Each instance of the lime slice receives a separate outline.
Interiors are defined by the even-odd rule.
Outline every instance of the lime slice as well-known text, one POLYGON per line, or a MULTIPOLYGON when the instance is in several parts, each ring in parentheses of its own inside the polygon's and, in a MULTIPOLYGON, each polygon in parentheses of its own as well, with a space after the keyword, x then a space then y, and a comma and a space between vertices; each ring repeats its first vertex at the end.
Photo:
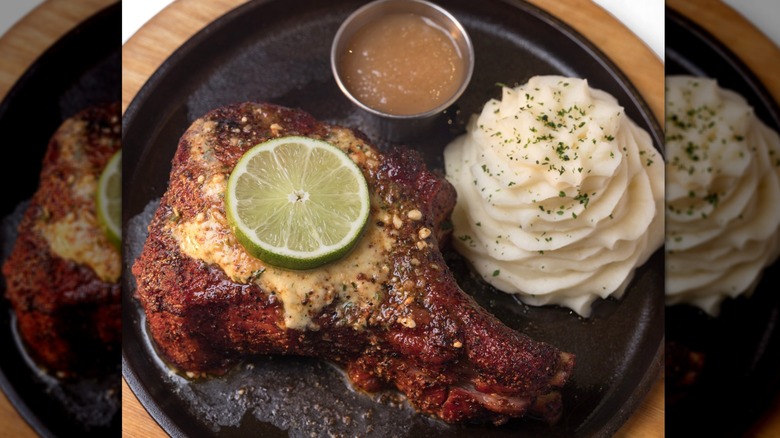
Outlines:
POLYGON ((121 149, 111 157, 99 178, 96 199, 98 219, 108 238, 119 249, 121 242, 121 149))
POLYGON ((341 258, 356 244, 368 219, 370 204, 367 183, 360 169, 344 152, 329 143, 305 137, 292 136, 274 139, 257 145, 244 154, 230 175, 226 192, 227 218, 237 238, 251 255, 270 264, 289 269, 310 269, 341 258))

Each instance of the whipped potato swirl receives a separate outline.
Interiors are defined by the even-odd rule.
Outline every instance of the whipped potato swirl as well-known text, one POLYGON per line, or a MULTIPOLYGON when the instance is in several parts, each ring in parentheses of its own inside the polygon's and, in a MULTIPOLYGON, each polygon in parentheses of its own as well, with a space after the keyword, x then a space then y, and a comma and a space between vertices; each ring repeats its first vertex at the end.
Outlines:
POLYGON ((718 315, 723 299, 751 292, 760 277, 761 270, 778 256, 778 228, 780 221, 780 137, 756 117, 752 108, 743 97, 732 91, 720 87, 715 80, 688 76, 669 76, 666 82, 667 211, 666 226, 666 296, 668 305, 684 303, 697 306, 712 315, 718 315))
POLYGON ((590 316, 592 302, 598 298, 622 295, 637 266, 643 264, 663 242, 663 158, 653 147, 649 134, 631 121, 614 97, 603 91, 590 88, 586 80, 556 76, 536 76, 517 88, 503 87, 502 100, 489 100, 479 115, 472 118, 464 135, 454 140, 445 150, 446 175, 458 191, 458 203, 452 216, 456 249, 468 259, 485 280, 500 290, 513 294, 529 305, 557 304, 568 307, 583 316, 590 316))

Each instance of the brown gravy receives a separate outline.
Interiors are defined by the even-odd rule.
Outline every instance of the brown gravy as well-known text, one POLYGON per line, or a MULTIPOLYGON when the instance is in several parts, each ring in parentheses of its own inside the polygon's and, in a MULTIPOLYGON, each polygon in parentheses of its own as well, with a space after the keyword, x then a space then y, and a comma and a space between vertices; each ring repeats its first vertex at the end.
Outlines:
POLYGON ((357 31, 338 60, 346 88, 360 101, 371 108, 394 115, 410 115, 424 113, 444 103, 457 92, 464 78, 466 68, 464 59, 455 42, 446 31, 428 18, 412 13, 396 13, 383 16, 371 24, 357 31))

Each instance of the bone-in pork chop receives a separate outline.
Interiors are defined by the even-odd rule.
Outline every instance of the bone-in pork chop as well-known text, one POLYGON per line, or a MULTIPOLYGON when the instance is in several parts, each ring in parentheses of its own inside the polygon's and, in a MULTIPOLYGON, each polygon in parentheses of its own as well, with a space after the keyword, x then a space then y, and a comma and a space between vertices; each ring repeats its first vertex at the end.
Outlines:
POLYGON ((24 213, 13 250, 3 267, 7 297, 15 310, 20 335, 33 359, 47 371, 61 375, 84 374, 101 371, 104 366, 115 367, 119 362, 119 347, 121 339, 120 290, 121 259, 119 249, 111 243, 99 225, 95 200, 98 180, 109 159, 121 146, 120 121, 120 106, 118 102, 86 109, 64 121, 51 138, 43 158, 39 186, 24 213))
POLYGON ((132 269, 137 281, 136 293, 146 313, 149 330, 161 355, 169 364, 192 377, 227 371, 233 364, 259 354, 318 356, 342 365, 355 386, 369 392, 392 386, 406 395, 410 403, 419 410, 449 422, 490 421, 498 424, 528 414, 553 422, 560 416, 562 405, 559 391, 571 374, 575 357, 506 327, 459 288, 446 265, 439 246, 447 232, 443 228, 457 197, 451 184, 428 170, 417 152, 400 149, 385 153, 374 149, 363 136, 349 129, 321 123, 306 113, 267 104, 243 103, 216 109, 193 123, 182 137, 174 159, 168 187, 153 218, 143 250, 132 269), (244 152, 269 138, 297 135, 324 140, 342 149, 362 169, 371 193, 371 214, 363 237, 346 257, 309 271, 290 271, 270 266, 250 256, 238 242, 227 224, 223 199, 228 176, 244 152))

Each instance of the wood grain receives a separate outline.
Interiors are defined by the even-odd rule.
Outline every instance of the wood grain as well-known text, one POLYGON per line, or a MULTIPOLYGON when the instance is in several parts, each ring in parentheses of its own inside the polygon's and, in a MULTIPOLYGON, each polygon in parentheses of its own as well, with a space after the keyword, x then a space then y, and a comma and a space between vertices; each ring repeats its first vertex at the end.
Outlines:
MULTIPOLYGON (((776 102, 780 102, 780 75, 776 72, 780 71, 780 49, 757 28, 736 11, 721 1, 713 0, 666 0, 667 6, 685 16, 703 28, 735 54, 756 75, 772 96, 776 102)), ((780 394, 763 416, 746 436, 757 438, 772 438, 780 436, 780 394)))
POLYGON ((16 410, 10 403, 4 393, 0 392, 0 435, 4 436, 24 438, 33 438, 38 436, 19 414, 16 410))
POLYGON ((132 438, 165 438, 169 435, 164 432, 160 426, 153 420, 137 399, 125 380, 123 378, 122 385, 122 421, 123 437, 132 438))
POLYGON ((116 0, 50 0, 43 3, 24 17, 6 32, 0 39, 0 99, 2 99, 10 89, 35 60, 43 54, 46 49, 81 22, 107 6, 116 2, 116 0))
POLYGON ((780 49, 758 29, 735 10, 719 0, 667 0, 667 6, 690 19, 706 30, 727 47, 750 68, 772 95, 776 101, 780 102, 780 53, 780 49))
MULTIPOLYGON (((43 3, 21 19, 0 38, 0 100, 2 100, 15 83, 40 56, 54 43, 76 26, 97 12, 114 3, 117 0, 50 0, 43 3)), ((24 438, 38 436, 10 403, 4 393, 0 392, 0 436, 24 438)))
MULTIPOLYGON (((553 2, 542 0, 529 0, 534 4, 560 18, 581 33, 603 51, 627 76, 643 96, 659 122, 663 121, 664 101, 663 64, 647 46, 611 15, 590 1, 576 0, 560 0, 553 2)), ((241 4, 245 0, 179 0, 162 11, 139 30, 123 47, 123 78, 122 103, 124 111, 145 82, 173 51, 199 30, 219 16, 241 4)), ((663 436, 664 418, 664 403, 663 381, 660 377, 639 409, 619 431, 619 436, 652 438, 663 436)), ((123 390, 123 430, 127 437, 162 437, 167 436, 154 422, 124 383, 123 390)))
POLYGON ((178 0, 164 9, 149 21, 126 42, 122 50, 122 108, 123 112, 146 81, 174 51, 202 28, 230 10, 246 2, 246 0, 178 0))

